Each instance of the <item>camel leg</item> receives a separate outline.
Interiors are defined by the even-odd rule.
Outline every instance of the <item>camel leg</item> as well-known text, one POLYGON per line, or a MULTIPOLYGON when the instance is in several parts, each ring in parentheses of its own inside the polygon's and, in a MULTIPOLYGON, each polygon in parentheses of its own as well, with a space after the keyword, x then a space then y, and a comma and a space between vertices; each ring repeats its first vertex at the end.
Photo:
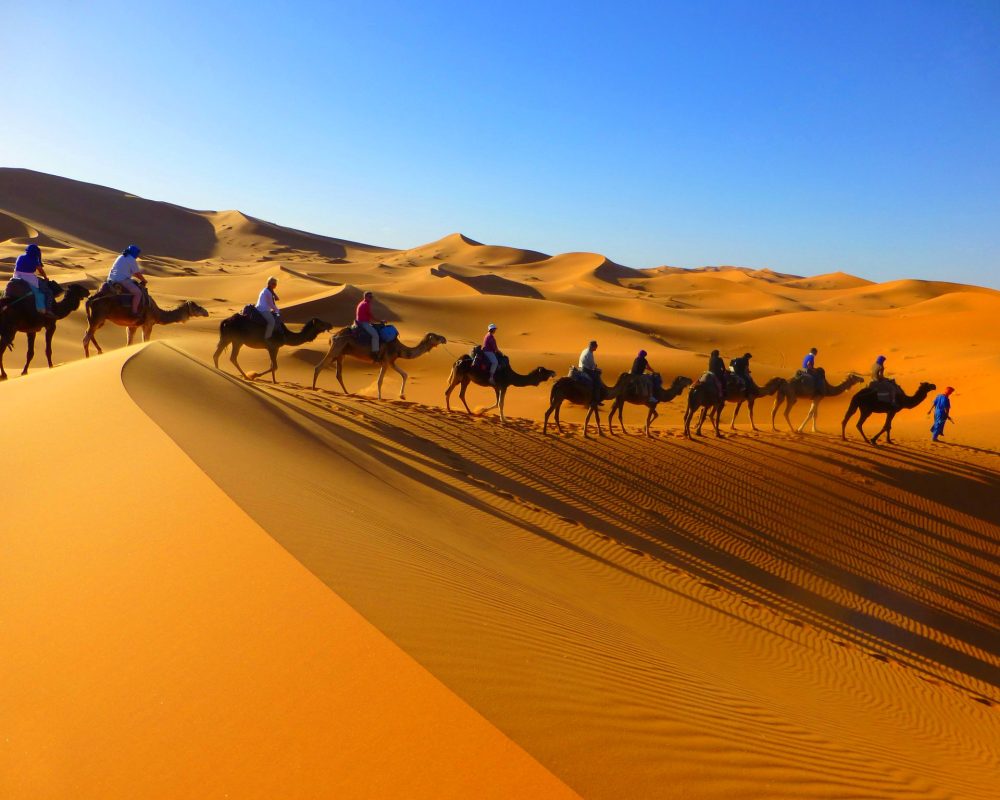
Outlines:
POLYGON ((651 434, 650 430, 652 422, 659 416, 655 406, 649 406, 645 428, 645 433, 647 438, 651 438, 651 434))
POLYGON ((818 410, 820 402, 819 400, 814 400, 812 409, 813 408, 811 417, 812 421, 812 433, 819 433, 817 425, 818 419, 818 410))
POLYGON ((862 437, 866 442, 870 441, 863 431, 863 422, 870 416, 871 412, 861 409, 859 412, 859 418, 856 427, 862 437))
POLYGON ((89 350, 90 344, 94 345, 100 355, 103 351, 96 339, 96 333, 103 325, 104 321, 99 319, 96 320, 92 319, 90 323, 83 339, 83 344, 85 353, 85 357, 89 357, 89 350))
POLYGON ((319 374, 325 369, 327 369, 336 357, 334 348, 332 345, 314 369, 314 375, 312 384, 312 388, 316 389, 319 374))
POLYGON ((738 400, 734 412, 731 422, 730 426, 731 430, 735 430, 735 424, 738 414, 743 404, 743 400, 738 400))
POLYGON ((460 394, 459 396, 468 414, 473 415, 471 409, 468 405, 466 398, 466 394, 468 386, 469 381, 463 381, 460 390, 460 394))
POLYGON ((405 399, 405 387, 408 379, 408 375, 394 360, 389 365, 401 376, 402 380, 399 396, 399 399, 405 399))
POLYGON ((783 403, 784 399, 779 392, 776 396, 772 407, 771 414, 772 430, 777 432, 776 421, 776 416, 780 407, 783 403))
POLYGON ((213 359, 216 369, 219 369, 219 359, 225 349, 229 345, 229 341, 224 337, 220 337, 220 340, 216 350, 213 355, 213 359))
POLYGON ((500 390, 498 390, 496 407, 498 407, 501 423, 505 425, 506 421, 504 411, 504 406, 507 388, 500 390))
POLYGON ((381 361, 379 373, 377 381, 377 393, 378 399, 382 400, 382 385, 386 368, 386 364, 381 361))
POLYGON ((798 427, 796 432, 802 433, 807 423, 812 420, 815 413, 816 401, 812 400, 806 416, 798 427))
POLYGON ((132 345, 136 329, 135 327, 126 327, 126 335, 127 339, 126 344, 128 346, 132 345))
POLYGON ((886 420, 880 431, 873 436, 870 440, 872 444, 876 444, 878 439, 884 434, 886 435, 886 443, 891 444, 891 424, 895 415, 893 411, 886 414, 886 420))
POLYGON ((36 335, 34 331, 26 332, 27 345, 26 360, 21 376, 27 374, 30 363, 33 359, 35 338, 36 335))
POLYGON ((344 394, 349 394, 344 383, 342 379, 342 371, 343 357, 341 354, 336 360, 336 378, 341 387, 344 394))
MULTIPOLYGON (((619 402, 619 398, 616 398, 608 414, 608 419, 609 435, 613 435, 613 421, 616 412, 620 411, 619 402)), ((620 423, 623 433, 625 432, 623 423, 620 418, 620 423)))
POLYGON ((724 402, 722 405, 718 405, 714 410, 714 414, 711 415, 711 418, 716 436, 719 438, 724 438, 724 436, 720 430, 720 422, 724 406, 724 402))
POLYGON ((269 370, 272 376, 272 383, 275 384, 277 383, 276 379, 277 359, 277 348, 273 349, 273 350, 269 348, 268 351, 270 358, 271 365, 269 370))
POLYGON ((708 412, 709 408, 708 406, 702 406, 701 413, 698 424, 695 431, 697 435, 704 436, 702 429, 704 423, 708 412))
POLYGON ((51 324, 46 327, 45 340, 45 352, 48 366, 51 370, 53 366, 52 357, 52 341, 55 331, 55 324, 51 324))
POLYGON ((759 430, 755 424, 754 419, 754 409, 755 399, 748 399, 747 402, 748 414, 750 419, 752 431, 756 432, 759 430))
MULTIPOLYGON (((484 409, 481 413, 485 414, 494 409, 499 407, 501 403, 501 391, 498 387, 494 386, 493 388, 495 393, 495 400, 494 404, 484 409)), ((503 390, 506 392, 506 389, 503 390)))
MULTIPOLYGON (((544 415, 543 422, 543 435, 547 434, 547 427, 550 416, 552 414, 555 407, 554 404, 550 404, 550 407, 546 411, 544 415)), ((0 354, 0 363, 2 363, 2 354, 0 354)))
POLYGON ((230 356, 230 360, 241 376, 245 379, 250 379, 238 363, 238 354, 243 344, 237 341, 233 341, 230 356))
POLYGON ((795 427, 792 422, 790 416, 790 412, 796 401, 796 398, 791 397, 786 399, 783 415, 790 431, 794 431, 795 427))
POLYGON ((4 355, 9 347, 11 347, 14 336, 14 332, 7 334, 0 334, 0 381, 6 380, 8 376, 4 369, 3 362, 4 355))
POLYGON ((142 340, 144 343, 151 340, 151 333, 153 326, 152 324, 144 324, 142 327, 142 340))

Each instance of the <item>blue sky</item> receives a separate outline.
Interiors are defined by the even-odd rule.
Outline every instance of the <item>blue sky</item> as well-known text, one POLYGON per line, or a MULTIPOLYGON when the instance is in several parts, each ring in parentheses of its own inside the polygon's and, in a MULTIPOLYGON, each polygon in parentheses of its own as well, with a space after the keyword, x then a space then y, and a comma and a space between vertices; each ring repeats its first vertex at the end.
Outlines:
POLYGON ((735 264, 806 274, 842 270, 882 281, 907 276, 1000 285, 1000 2, 738 2, 698 3, 428 2, 220 3, 216 2, 0 2, 6 123, 0 127, 0 163, 64 175, 198 208, 233 208, 293 227, 387 246, 408 247, 460 230, 475 239, 554 252, 593 249, 629 266, 735 264))

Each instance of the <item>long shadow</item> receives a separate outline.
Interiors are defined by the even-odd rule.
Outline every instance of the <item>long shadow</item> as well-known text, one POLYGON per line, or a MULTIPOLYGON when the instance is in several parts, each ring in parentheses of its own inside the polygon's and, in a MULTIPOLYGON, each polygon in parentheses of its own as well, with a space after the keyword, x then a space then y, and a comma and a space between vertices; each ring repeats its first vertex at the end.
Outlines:
MULTIPOLYGON (((509 464, 505 473, 490 468, 477 459, 474 466, 486 473, 492 482, 564 517, 571 517, 589 528, 641 549, 654 557, 676 560, 678 549, 687 557, 679 559, 696 574, 719 579, 719 570, 740 576, 732 587, 744 591, 749 583, 809 611, 812 618, 819 615, 854 627, 874 640, 889 643, 899 649, 931 658, 996 686, 1000 675, 993 665, 879 617, 844 605, 803 589, 799 583, 781 578, 707 542, 692 539, 679 529, 665 532, 661 518, 632 506, 632 512, 646 518, 642 534, 626 522, 627 517, 615 515, 610 519, 584 511, 573 501, 574 493, 539 476, 545 472, 532 463, 530 479, 526 484, 523 476, 511 477, 509 464), (651 547, 650 537, 654 532, 667 549, 651 547), (533 489, 529 483, 543 483, 541 490, 533 489), (712 564, 714 569, 706 571, 705 564, 712 564)), ((813 572, 836 582, 852 592, 945 633, 994 654, 1000 652, 1000 641, 994 628, 957 616, 953 613, 800 550, 798 555, 813 572)), ((708 518, 714 527, 732 526, 732 521, 706 504, 677 496, 675 502, 686 501, 694 517, 708 518)), ((622 466, 594 449, 589 458, 601 462, 601 471, 617 471, 622 466)), ((761 542, 770 538, 769 532, 750 527, 742 520, 739 531, 761 542)), ((565 440, 552 439, 553 447, 574 447, 565 440)), ((635 484, 641 480, 634 471, 626 471, 625 476, 635 484)), ((662 483, 643 487, 646 493, 655 488, 664 491, 662 483)), ((585 478, 586 472, 574 470, 574 477, 585 478)), ((524 459, 527 448, 520 448, 520 458, 524 459)), ((420 426, 419 420, 411 420, 410 426, 420 426)))

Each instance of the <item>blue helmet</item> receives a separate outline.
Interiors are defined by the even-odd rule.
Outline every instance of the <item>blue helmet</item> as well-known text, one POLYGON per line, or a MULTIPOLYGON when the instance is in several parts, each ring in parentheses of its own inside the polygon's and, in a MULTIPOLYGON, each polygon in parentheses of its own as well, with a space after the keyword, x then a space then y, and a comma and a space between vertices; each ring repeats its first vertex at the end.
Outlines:
POLYGON ((642 357, 643 358, 647 356, 647 352, 644 350, 640 350, 638 353, 638 357, 642 357))
POLYGON ((26 245, 25 254, 36 266, 42 264, 42 260, 41 251, 38 245, 33 243, 26 245))
POLYGON ((135 258, 139 256, 142 250, 135 244, 131 244, 123 251, 123 255, 129 255, 135 258))
POLYGON ((886 356, 882 355, 879 355, 876 360, 876 363, 882 364, 886 360, 886 356))

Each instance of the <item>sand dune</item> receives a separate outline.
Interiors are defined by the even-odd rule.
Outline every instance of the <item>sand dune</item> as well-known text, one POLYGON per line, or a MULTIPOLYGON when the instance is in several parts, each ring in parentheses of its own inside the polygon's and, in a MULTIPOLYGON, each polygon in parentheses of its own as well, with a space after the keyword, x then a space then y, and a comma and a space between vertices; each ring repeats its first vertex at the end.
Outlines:
MULTIPOLYGON (((55 279, 97 288, 120 247, 138 240, 155 298, 166 309, 191 298, 212 316, 153 330, 166 343, 125 351, 123 329, 107 326, 100 336, 108 354, 82 363, 83 311, 60 321, 53 345, 57 368, 0 385, 0 408, 11 421, 30 408, 51 424, 8 446, 9 458, 33 477, 5 517, 0 608, 0 724, 9 746, 0 757, 0 796, 192 795, 199 788, 249 796, 554 796, 573 791, 588 797, 994 797, 1000 732, 1000 521, 995 502, 1000 483, 999 292, 940 281, 873 282, 844 273, 805 277, 743 267, 632 269, 594 253, 545 254, 454 235, 399 251, 289 229, 236 211, 196 211, 66 179, 0 169, 0 269, 36 241, 55 279), (543 366, 562 374, 592 337, 608 381, 627 368, 640 347, 666 378, 700 375, 713 347, 728 358, 752 351, 755 378, 790 377, 811 345, 834 384, 886 354, 888 370, 911 393, 922 381, 955 386, 953 424, 940 444, 929 443, 928 402, 896 416, 893 448, 864 444, 850 423, 843 443, 839 426, 851 392, 821 402, 818 434, 795 435, 765 397, 725 440, 681 438, 685 395, 661 406, 652 441, 635 436, 645 412, 626 406, 627 437, 582 438, 582 408, 563 408, 564 434, 540 435, 551 383, 509 391, 508 422, 443 409, 445 382, 453 361, 479 341, 490 321, 517 371, 543 366), (408 344, 433 330, 448 343, 401 365, 411 374, 404 403, 392 371, 375 401, 376 366, 348 359, 343 378, 356 397, 336 394, 333 373, 320 375, 320 391, 306 391, 328 339, 280 352, 277 385, 247 384, 209 368, 221 320, 251 302, 272 274, 291 325, 316 317, 347 326, 365 289, 408 344), (112 516, 96 509, 128 475, 112 516)), ((26 352, 22 333, 3 362, 16 375, 26 352)), ((467 396, 474 410, 491 404, 493 392, 474 385, 467 396)), ((263 351, 243 350, 244 369, 263 369, 263 351)), ((800 400, 790 414, 797 426, 809 403, 800 400)))

